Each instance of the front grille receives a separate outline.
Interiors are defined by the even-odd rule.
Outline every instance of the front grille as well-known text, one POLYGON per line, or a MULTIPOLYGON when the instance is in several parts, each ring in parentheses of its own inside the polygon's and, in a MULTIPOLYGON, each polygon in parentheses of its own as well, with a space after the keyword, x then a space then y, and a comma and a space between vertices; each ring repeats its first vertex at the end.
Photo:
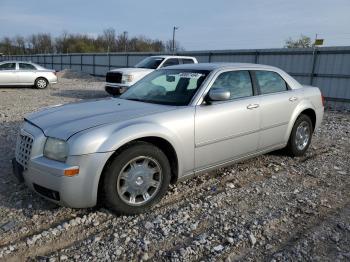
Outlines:
POLYGON ((106 82, 113 83, 121 83, 122 77, 122 73, 116 72, 107 72, 106 77, 106 82))
POLYGON ((28 169, 27 168, 29 159, 30 159, 33 140, 32 136, 28 134, 23 131, 21 131, 17 140, 16 151, 16 158, 17 162, 23 166, 24 170, 28 169))

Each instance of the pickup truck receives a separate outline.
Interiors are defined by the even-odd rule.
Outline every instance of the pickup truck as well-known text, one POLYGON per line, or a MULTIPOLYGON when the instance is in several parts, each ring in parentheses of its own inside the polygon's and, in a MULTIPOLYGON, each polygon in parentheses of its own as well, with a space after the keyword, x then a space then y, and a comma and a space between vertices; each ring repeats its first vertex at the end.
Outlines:
POLYGON ((99 201, 116 212, 122 214, 134 214, 147 211, 164 196, 170 183, 175 183, 193 176, 262 154, 284 148, 292 156, 302 156, 310 145, 313 132, 321 125, 324 109, 323 99, 320 90, 316 87, 304 87, 284 71, 275 67, 254 64, 220 63, 214 64, 193 64, 173 66, 156 70, 139 81, 118 98, 111 97, 95 101, 89 101, 51 107, 27 116, 19 131, 15 156, 13 163, 14 173, 20 181, 25 181, 28 187, 47 199, 59 204, 76 208, 92 207, 99 201))
POLYGON ((119 95, 126 91, 130 86, 134 84, 142 78, 157 69, 169 66, 183 64, 189 64, 198 63, 196 57, 180 56, 167 56, 164 55, 160 56, 151 56, 146 58, 131 68, 121 68, 110 70, 106 75, 106 83, 105 88, 106 92, 112 95, 119 95))

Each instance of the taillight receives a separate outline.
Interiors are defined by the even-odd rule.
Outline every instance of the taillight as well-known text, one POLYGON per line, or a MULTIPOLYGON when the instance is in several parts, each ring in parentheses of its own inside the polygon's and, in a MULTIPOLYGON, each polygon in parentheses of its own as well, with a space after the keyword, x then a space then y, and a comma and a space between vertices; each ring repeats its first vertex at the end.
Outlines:
POLYGON ((321 98, 323 107, 325 107, 325 99, 323 95, 321 93, 321 98))

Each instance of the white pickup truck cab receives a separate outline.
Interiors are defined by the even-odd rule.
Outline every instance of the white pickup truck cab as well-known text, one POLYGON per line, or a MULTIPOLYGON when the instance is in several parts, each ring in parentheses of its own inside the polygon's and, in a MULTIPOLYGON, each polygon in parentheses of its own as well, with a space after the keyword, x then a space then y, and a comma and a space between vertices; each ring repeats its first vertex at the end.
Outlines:
POLYGON ((158 56, 152 56, 148 57, 141 61, 132 68, 121 68, 110 70, 106 75, 106 84, 105 89, 109 94, 114 95, 119 95, 125 92, 130 86, 134 84, 145 76, 157 69, 169 66, 185 64, 190 64, 199 63, 195 57, 182 56, 178 56, 160 55, 158 56))

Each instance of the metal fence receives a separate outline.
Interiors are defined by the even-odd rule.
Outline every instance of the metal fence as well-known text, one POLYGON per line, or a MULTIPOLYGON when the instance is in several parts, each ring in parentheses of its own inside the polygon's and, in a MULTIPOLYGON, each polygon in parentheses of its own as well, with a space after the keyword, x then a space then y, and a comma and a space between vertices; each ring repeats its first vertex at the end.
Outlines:
MULTIPOLYGON (((193 56, 197 58, 199 62, 240 62, 257 63, 276 66, 283 69, 297 79, 301 84, 314 85, 319 87, 326 98, 327 106, 336 109, 345 109, 350 110, 350 47, 325 47, 314 50, 310 48, 302 49, 267 49, 245 50, 209 51, 188 51, 176 53, 182 55, 193 56)), ((72 69, 82 71, 97 76, 104 76, 108 70, 115 68, 126 67, 131 67, 146 57, 153 55, 159 55, 162 53, 73 53, 71 54, 45 54, 18 56, 6 56, 0 57, 1 60, 15 60, 30 61, 55 70, 72 69)))

